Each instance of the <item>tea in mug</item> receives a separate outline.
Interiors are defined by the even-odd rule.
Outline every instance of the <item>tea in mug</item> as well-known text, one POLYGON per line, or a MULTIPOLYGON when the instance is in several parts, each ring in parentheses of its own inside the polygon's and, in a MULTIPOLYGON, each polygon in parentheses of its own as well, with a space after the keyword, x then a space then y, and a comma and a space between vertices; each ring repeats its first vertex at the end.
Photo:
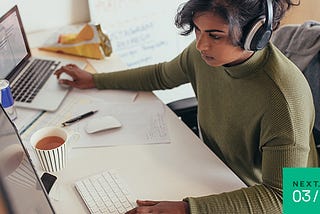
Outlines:
POLYGON ((47 137, 46 137, 37 142, 35 147, 38 149, 43 150, 49 150, 54 149, 60 146, 64 143, 64 141, 61 137, 55 136, 49 136, 47 137))

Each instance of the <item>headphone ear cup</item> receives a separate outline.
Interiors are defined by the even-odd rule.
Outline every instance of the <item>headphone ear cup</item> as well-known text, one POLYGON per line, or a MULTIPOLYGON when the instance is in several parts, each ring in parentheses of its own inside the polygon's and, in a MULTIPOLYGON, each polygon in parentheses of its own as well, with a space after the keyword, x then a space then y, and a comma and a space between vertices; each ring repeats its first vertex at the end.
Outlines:
POLYGON ((267 29, 265 25, 265 17, 260 17, 251 27, 247 32, 248 32, 245 37, 243 46, 245 50, 254 51, 259 50, 266 46, 269 41, 271 37, 272 31, 271 29, 267 29))

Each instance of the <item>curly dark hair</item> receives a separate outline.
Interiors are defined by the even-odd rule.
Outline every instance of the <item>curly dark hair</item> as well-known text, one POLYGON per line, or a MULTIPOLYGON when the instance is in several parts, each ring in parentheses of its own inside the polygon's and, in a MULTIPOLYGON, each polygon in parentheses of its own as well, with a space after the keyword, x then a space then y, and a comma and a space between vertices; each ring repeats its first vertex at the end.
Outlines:
MULTIPOLYGON (((223 19, 224 19, 229 26, 229 36, 233 44, 237 46, 242 44, 242 37, 245 31, 247 26, 259 17, 265 15, 266 8, 266 0, 189 0, 189 1, 179 6, 175 19, 175 25, 182 30, 180 34, 183 35, 187 35, 194 31, 195 26, 193 22, 193 18, 195 13, 202 12, 211 12, 218 15, 223 19)), ((274 30, 278 28, 280 24, 280 21, 284 16, 287 10, 288 10, 293 6, 297 6, 300 4, 300 0, 296 0, 296 3, 291 0, 272 0, 273 8, 273 21, 272 25, 274 30)))

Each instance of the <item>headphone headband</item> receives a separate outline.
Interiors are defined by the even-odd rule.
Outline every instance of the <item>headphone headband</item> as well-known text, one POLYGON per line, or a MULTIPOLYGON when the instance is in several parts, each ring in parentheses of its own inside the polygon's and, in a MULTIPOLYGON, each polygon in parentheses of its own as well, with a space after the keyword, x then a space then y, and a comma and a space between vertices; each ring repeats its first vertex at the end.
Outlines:
POLYGON ((272 31, 273 15, 273 9, 272 0, 267 0, 266 15, 266 27, 267 29, 272 31))

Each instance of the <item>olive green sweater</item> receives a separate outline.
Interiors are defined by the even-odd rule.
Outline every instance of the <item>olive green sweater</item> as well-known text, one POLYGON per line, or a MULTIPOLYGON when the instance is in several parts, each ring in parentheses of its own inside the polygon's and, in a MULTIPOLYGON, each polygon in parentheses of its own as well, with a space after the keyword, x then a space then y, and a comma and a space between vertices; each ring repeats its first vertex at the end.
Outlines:
POLYGON ((300 70, 279 51, 274 45, 270 44, 262 50, 257 52, 249 59, 240 65, 229 67, 212 67, 203 62, 194 42, 172 61, 114 73, 102 73, 94 75, 95 84, 100 89, 112 89, 151 90, 171 88, 190 81, 198 100, 198 118, 204 143, 222 160, 246 183, 249 187, 230 192, 195 198, 191 197, 184 199, 189 202, 191 213, 282 213, 282 167, 315 167, 319 165, 312 132, 314 120, 314 109, 311 92, 307 82, 300 70))

